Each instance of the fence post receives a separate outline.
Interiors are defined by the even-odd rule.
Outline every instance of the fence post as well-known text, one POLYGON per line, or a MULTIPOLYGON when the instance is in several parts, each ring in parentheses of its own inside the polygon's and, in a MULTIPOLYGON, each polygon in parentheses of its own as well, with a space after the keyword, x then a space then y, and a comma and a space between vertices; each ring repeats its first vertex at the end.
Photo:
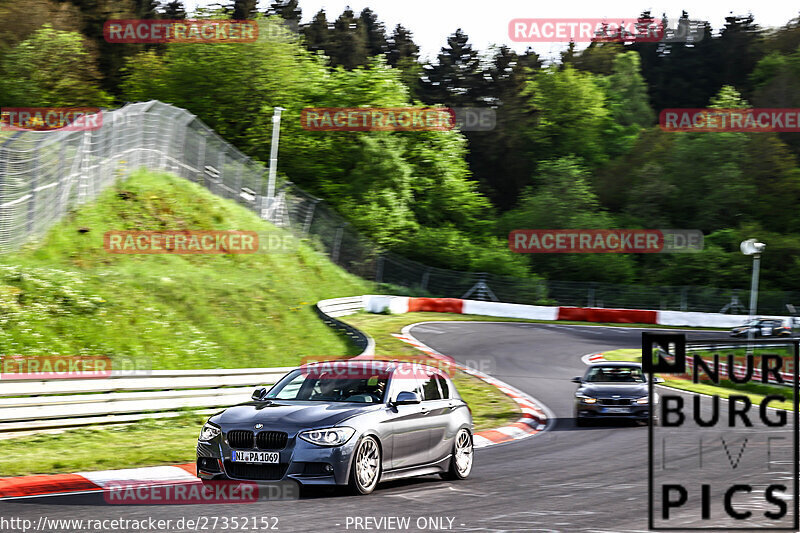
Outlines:
POLYGON ((681 295, 680 310, 683 311, 687 311, 688 305, 688 287, 684 286, 681 291, 681 295))
POLYGON ((421 289, 423 290, 427 290, 427 288, 430 276, 430 272, 431 270, 429 266, 428 268, 426 268, 422 276, 421 285, 421 289))
POLYGON ((218 172, 217 180, 216 181, 218 192, 214 193, 220 196, 225 197, 224 190, 219 190, 224 182, 224 167, 226 155, 226 152, 224 144, 221 144, 221 148, 219 153, 218 172))
POLYGON ((235 200, 241 203, 242 201, 241 192, 242 194, 242 180, 244 169, 245 164, 240 161, 239 170, 237 174, 235 189, 234 196, 235 196, 235 200))
POLYGON ((384 261, 384 257, 383 253, 379 253, 377 259, 377 263, 375 281, 378 283, 382 283, 383 281, 384 261))
POLYGON ((310 208, 306 215, 303 226, 303 233, 307 235, 309 233, 311 224, 317 203, 320 201, 318 198, 313 198, 310 208))
POLYGON ((35 171, 31 172, 30 181, 30 197, 28 202, 27 225, 27 232, 30 236, 34 231, 35 219, 35 208, 37 192, 37 183, 39 175, 39 165, 41 154, 41 150, 40 146, 43 140, 42 138, 36 141, 34 149, 34 155, 32 159, 32 167, 35 171))
MULTIPOLYGON (((197 167, 203 180, 205 186, 205 179, 206 181, 205 172, 205 158, 206 140, 206 136, 202 134, 199 135, 200 141, 200 146, 198 150, 198 162, 197 167)), ((195 181, 199 183, 199 179, 195 181)))
POLYGON ((344 227, 347 223, 340 225, 337 229, 334 240, 334 244, 331 255, 331 259, 334 264, 338 264, 339 256, 343 234, 344 227))

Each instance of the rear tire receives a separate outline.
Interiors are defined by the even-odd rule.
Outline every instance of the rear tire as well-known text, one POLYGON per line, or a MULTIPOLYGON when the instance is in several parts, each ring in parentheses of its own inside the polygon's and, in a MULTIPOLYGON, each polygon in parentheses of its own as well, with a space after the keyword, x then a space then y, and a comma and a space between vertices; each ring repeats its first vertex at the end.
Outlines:
POLYGON ((349 482, 349 488, 351 493, 358 495, 366 495, 371 493, 377 485, 382 471, 382 460, 380 447, 376 439, 371 436, 365 436, 356 447, 353 456, 349 482))
POLYGON ((462 480, 468 477, 472 469, 474 452, 472 437, 467 429, 463 428, 456 434, 453 448, 453 452, 448 471, 440 474, 443 479, 450 480, 462 480))

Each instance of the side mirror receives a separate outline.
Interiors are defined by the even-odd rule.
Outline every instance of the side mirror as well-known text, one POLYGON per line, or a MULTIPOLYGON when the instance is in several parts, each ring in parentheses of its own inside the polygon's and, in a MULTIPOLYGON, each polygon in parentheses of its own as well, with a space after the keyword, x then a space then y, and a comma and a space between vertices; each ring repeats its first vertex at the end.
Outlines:
POLYGON ((653 378, 653 382, 656 383, 663 383, 665 382, 664 378, 658 376, 654 376, 653 378))
POLYGON ((251 397, 253 400, 257 401, 261 401, 265 398, 267 391, 267 389, 262 387, 263 388, 257 388, 253 393, 251 397))
POLYGON ((406 391, 401 391, 397 396, 396 400, 394 401, 394 405, 400 405, 419 404, 421 401, 420 397, 417 393, 406 391))
POLYGON ((582 377, 578 376, 571 379, 571 380, 573 383, 577 383, 579 384, 583 382, 582 377))

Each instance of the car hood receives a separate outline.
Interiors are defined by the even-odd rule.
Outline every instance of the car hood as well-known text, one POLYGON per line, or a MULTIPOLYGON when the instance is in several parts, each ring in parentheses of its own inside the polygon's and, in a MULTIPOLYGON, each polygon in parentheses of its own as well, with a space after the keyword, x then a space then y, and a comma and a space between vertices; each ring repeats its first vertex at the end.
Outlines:
POLYGON ((288 401, 290 402, 272 401, 270 402, 250 402, 231 407, 211 417, 210 421, 225 428, 260 423, 264 428, 285 431, 291 433, 296 430, 317 427, 333 426, 353 416, 377 410, 383 408, 383 404, 368 404, 312 402, 288 401))
POLYGON ((648 387, 647 383, 620 383, 616 384, 606 383, 592 383, 582 385, 578 390, 582 393, 590 396, 611 397, 614 395, 619 395, 622 397, 639 398, 648 394, 648 387))

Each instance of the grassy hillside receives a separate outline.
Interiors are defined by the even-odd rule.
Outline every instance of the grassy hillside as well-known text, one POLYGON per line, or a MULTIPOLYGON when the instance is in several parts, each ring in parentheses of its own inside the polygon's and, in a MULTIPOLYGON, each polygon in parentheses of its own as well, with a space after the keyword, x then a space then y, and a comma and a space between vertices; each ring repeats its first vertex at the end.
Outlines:
POLYGON ((61 354, 109 355, 123 365, 134 359, 140 367, 158 369, 276 366, 297 364, 301 356, 354 353, 354 347, 320 321, 312 309, 319 299, 369 293, 370 284, 341 270, 304 243, 295 241, 289 252, 242 255, 113 255, 103 249, 103 234, 110 230, 213 230, 229 229, 271 232, 280 231, 237 203, 215 196, 202 187, 175 176, 142 171, 103 192, 96 202, 82 207, 57 224, 44 238, 16 253, 0 256, 0 353, 38 355, 61 354))

